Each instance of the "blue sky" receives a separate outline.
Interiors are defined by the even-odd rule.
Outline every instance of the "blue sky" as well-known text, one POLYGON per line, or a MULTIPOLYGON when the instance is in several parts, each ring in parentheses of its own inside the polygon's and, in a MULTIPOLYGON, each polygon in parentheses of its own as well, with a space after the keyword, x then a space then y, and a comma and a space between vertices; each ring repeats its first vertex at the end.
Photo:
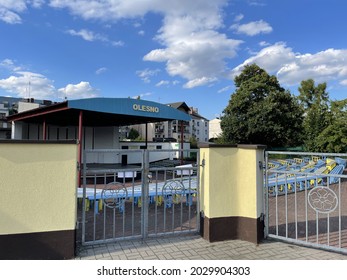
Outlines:
POLYGON ((245 64, 256 63, 270 73, 277 76, 282 86, 297 95, 299 85, 302 80, 312 78, 317 82, 327 82, 331 99, 347 99, 347 1, 339 0, 190 0, 45 0, 0 0, 0 96, 29 97, 59 101, 70 99, 94 97, 134 97, 139 96, 143 99, 164 103, 184 101, 190 106, 198 108, 200 114, 209 119, 221 114, 235 89, 233 79, 242 69, 245 64))

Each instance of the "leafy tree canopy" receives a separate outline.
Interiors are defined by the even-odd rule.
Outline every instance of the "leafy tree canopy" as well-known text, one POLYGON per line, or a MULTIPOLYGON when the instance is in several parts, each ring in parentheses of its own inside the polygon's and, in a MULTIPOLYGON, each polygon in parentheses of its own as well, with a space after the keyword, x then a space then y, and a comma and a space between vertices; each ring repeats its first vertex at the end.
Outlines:
POLYGON ((347 153, 347 99, 343 99, 345 100, 331 102, 329 118, 329 124, 320 132, 315 141, 316 145, 316 150, 320 152, 326 152, 347 153))
POLYGON ((300 93, 298 97, 305 111, 305 116, 303 124, 304 130, 304 139, 305 149, 311 152, 316 152, 319 150, 317 140, 317 138, 328 125, 329 121, 329 95, 326 91, 326 83, 321 83, 316 86, 313 79, 309 79, 301 82, 301 86, 299 88, 300 93))
POLYGON ((303 112, 298 103, 297 99, 281 87, 276 77, 269 75, 266 71, 255 64, 245 66, 241 74, 235 78, 236 91, 232 94, 228 105, 224 111, 224 115, 221 119, 221 126, 223 133, 223 143, 264 144, 274 147, 291 146, 296 145, 301 143, 302 118, 303 112))
POLYGON ((128 138, 132 140, 136 140, 139 136, 139 133, 136 129, 132 128, 131 128, 128 135, 128 138))

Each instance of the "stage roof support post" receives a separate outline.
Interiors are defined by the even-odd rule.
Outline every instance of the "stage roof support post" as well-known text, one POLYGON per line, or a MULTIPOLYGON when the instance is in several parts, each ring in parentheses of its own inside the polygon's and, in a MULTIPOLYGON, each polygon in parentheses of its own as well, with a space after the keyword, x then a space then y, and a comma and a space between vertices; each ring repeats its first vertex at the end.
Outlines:
POLYGON ((184 141, 184 125, 183 121, 179 122, 181 123, 181 148, 180 146, 181 150, 180 156, 181 160, 181 166, 183 163, 183 157, 184 141))
POLYGON ((148 124, 146 121, 145 128, 145 149, 148 149, 148 124))
POLYGON ((47 139, 46 130, 47 130, 46 125, 46 119, 44 119, 43 122, 43 129, 42 134, 43 132, 42 137, 43 135, 43 140, 47 140, 46 137, 47 139))
POLYGON ((79 113, 78 130, 78 185, 80 188, 81 184, 81 176, 82 162, 83 144, 83 132, 82 134, 83 128, 83 112, 82 109, 79 113))

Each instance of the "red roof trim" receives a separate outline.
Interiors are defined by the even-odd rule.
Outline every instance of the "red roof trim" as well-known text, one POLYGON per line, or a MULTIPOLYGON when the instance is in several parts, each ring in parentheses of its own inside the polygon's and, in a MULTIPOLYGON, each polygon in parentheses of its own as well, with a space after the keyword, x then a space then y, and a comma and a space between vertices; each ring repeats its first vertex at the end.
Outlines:
POLYGON ((42 107, 26 111, 16 114, 7 117, 8 122, 9 121, 18 121, 39 116, 61 111, 69 109, 67 105, 67 102, 64 102, 60 103, 44 107, 42 107))

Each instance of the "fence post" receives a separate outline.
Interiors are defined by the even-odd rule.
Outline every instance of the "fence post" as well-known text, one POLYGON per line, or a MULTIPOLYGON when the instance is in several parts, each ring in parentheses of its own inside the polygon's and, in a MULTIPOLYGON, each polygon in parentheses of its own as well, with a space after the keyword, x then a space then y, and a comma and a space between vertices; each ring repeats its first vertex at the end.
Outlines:
POLYGON ((267 238, 269 231, 269 208, 268 181, 268 152, 265 151, 265 160, 264 175, 265 176, 264 181, 263 196, 264 194, 264 211, 265 215, 264 220, 264 238, 267 238))
POLYGON ((148 211, 149 203, 148 199, 149 195, 149 177, 148 179, 149 171, 149 150, 145 149, 143 153, 143 164, 142 185, 142 200, 141 219, 141 223, 142 225, 141 230, 142 238, 144 239, 148 237, 148 211))
POLYGON ((263 175, 264 145, 226 145, 206 144, 200 146, 201 163, 204 162, 204 167, 201 167, 200 180, 201 198, 200 202, 201 210, 201 232, 204 238, 212 242, 233 239, 239 239, 259 243, 264 235, 264 222, 263 193, 264 179, 263 175))

